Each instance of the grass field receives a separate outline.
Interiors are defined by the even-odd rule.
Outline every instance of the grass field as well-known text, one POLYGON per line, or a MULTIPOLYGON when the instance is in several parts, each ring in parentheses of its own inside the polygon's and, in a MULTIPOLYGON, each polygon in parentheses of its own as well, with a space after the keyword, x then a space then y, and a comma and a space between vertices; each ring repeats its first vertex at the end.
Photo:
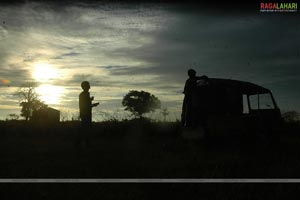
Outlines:
MULTIPOLYGON (((300 147, 299 124, 286 124, 282 132, 279 144, 269 147, 258 141, 251 141, 227 139, 218 139, 208 142, 204 140, 187 140, 182 137, 180 124, 175 122, 165 123, 142 121, 112 121, 95 123, 92 130, 82 132, 78 122, 62 122, 53 126, 36 125, 19 121, 1 121, 0 126, 0 179, 9 178, 75 178, 140 178, 245 178, 300 178, 300 160, 299 153, 300 147), (76 141, 84 140, 87 135, 90 142, 88 147, 84 142, 76 146, 76 141)), ((179 199, 279 199, 292 196, 300 189, 298 184, 276 183, 226 183, 127 183, 4 183, 0 183, 0 199, 31 199, 35 196, 39 199, 131 199, 179 199)))
POLYGON ((299 124, 287 125, 282 133, 279 143, 272 147, 268 147, 255 141, 247 142, 240 140, 224 139, 207 142, 199 139, 189 140, 182 138, 179 123, 173 122, 165 123, 142 121, 112 121, 95 123, 91 130, 80 131, 79 122, 63 122, 53 126, 36 125, 19 121, 1 121, 0 150, 0 178, 7 178, 300 178, 300 159, 299 155, 300 147, 299 124), (87 137, 90 141, 88 146, 85 142, 87 137), (76 141, 81 141, 80 145, 76 145, 76 141))

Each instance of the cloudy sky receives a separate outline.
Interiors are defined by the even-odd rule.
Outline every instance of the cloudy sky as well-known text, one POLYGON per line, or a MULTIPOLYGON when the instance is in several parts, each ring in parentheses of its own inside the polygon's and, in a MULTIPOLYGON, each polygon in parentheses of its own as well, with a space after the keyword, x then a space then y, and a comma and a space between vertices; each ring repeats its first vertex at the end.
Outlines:
POLYGON ((155 3, 112 3, 80 2, 63 4, 27 1, 23 3, 0 5, 0 119, 5 119, 9 113, 20 114, 19 99, 14 94, 20 86, 33 81, 37 83, 36 91, 45 103, 60 110, 69 118, 78 113, 78 96, 81 91, 80 84, 85 79, 91 83, 91 93, 100 104, 94 111, 94 120, 100 120, 112 116, 125 116, 121 102, 124 95, 130 90, 144 90, 152 93, 162 101, 162 106, 170 111, 169 119, 179 119, 183 97, 182 90, 187 77, 186 70, 194 67, 199 75, 205 74, 209 77, 228 78, 253 82, 271 89, 282 111, 293 110, 299 111, 300 61, 300 25, 298 13, 259 13, 259 5, 251 10, 235 12, 225 9, 221 12, 210 7, 185 4, 155 3))

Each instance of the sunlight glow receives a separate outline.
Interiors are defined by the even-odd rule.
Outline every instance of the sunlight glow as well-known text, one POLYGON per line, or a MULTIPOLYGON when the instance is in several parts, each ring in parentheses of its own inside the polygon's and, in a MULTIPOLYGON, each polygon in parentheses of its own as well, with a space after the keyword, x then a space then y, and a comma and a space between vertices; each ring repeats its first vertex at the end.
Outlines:
POLYGON ((40 62, 41 63, 36 63, 32 66, 34 67, 33 70, 32 75, 35 80, 41 82, 46 82, 50 80, 54 79, 58 77, 58 72, 52 65, 48 63, 40 62))
POLYGON ((60 104, 62 98, 65 92, 64 88, 62 87, 51 85, 45 84, 47 85, 42 85, 36 88, 36 91, 40 97, 40 98, 44 103, 48 105, 50 104, 55 105, 60 104))

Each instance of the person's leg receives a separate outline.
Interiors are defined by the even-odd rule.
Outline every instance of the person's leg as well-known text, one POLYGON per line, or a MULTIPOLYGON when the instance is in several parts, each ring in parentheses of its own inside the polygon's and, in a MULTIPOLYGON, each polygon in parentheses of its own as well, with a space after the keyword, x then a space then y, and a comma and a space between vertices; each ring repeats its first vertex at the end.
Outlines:
POLYGON ((186 127, 191 127, 192 125, 193 115, 192 117, 193 113, 192 108, 191 101, 187 100, 186 103, 186 113, 185 117, 186 123, 185 122, 186 127))
POLYGON ((90 136, 92 129, 92 120, 90 115, 88 118, 87 116, 86 123, 84 134, 83 137, 84 135, 84 140, 86 144, 87 147, 90 146, 90 136))
POLYGON ((81 118, 81 123, 76 136, 75 145, 76 147, 80 147, 81 143, 87 142, 86 141, 85 137, 88 128, 89 126, 89 122, 88 118, 84 117, 81 118))

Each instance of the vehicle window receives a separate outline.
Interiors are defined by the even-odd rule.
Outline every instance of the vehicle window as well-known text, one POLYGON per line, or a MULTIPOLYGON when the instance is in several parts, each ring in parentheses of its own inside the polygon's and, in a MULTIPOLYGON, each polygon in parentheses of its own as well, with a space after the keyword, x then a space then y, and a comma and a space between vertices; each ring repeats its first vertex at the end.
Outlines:
POLYGON ((249 97, 251 109, 274 109, 274 105, 270 94, 268 93, 266 94, 253 95, 249 96, 249 97))
POLYGON ((253 110, 258 109, 258 95, 252 95, 250 96, 249 97, 250 105, 251 109, 255 109, 253 110))
POLYGON ((243 112, 244 114, 248 114, 249 113, 249 109, 248 104, 247 95, 243 95, 243 112))

